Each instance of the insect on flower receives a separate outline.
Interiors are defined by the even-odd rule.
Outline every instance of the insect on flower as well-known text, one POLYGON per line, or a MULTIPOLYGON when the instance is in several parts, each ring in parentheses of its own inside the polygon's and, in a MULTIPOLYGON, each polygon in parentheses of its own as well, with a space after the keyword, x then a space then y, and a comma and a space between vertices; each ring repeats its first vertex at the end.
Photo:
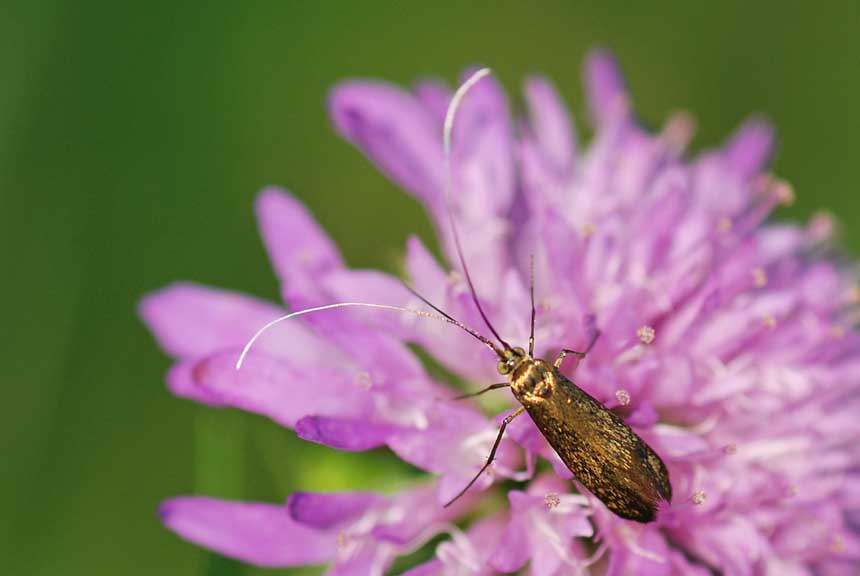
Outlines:
POLYGON ((304 309, 279 317, 262 327, 248 342, 237 360, 236 369, 240 371, 244 358, 258 337, 275 324, 305 314, 343 307, 358 306, 405 312, 450 323, 464 330, 483 343, 498 357, 497 371, 508 381, 491 385, 475 393, 461 396, 456 399, 470 398, 492 390, 509 387, 521 405, 503 420, 486 462, 468 484, 444 506, 449 506, 467 492, 492 463, 507 426, 523 412, 527 411, 539 430, 577 479, 612 511, 623 518, 645 523, 655 520, 660 500, 671 501, 672 489, 666 467, 655 451, 632 430, 620 417, 577 386, 559 371, 567 354, 583 360, 599 338, 599 331, 593 327, 591 341, 584 351, 562 349, 553 363, 534 358, 535 309, 533 261, 530 286, 531 298, 530 334, 527 353, 522 347, 513 347, 500 336, 483 309, 465 260, 450 202, 451 183, 451 136, 457 109, 470 88, 490 73, 489 69, 481 69, 464 82, 454 95, 448 107, 443 128, 443 140, 446 207, 456 250, 474 305, 487 327, 501 346, 451 316, 409 287, 409 291, 434 310, 436 314, 406 307, 360 302, 344 302, 304 309))
POLYGON ((515 118, 502 88, 492 77, 457 91, 456 127, 450 107, 454 94, 443 81, 422 80, 411 90, 376 80, 346 80, 332 90, 328 105, 335 129, 428 210, 440 241, 440 259, 417 237, 410 237, 404 261, 411 292, 392 274, 348 267, 336 244, 299 200, 274 186, 261 191, 256 204, 260 231, 293 318, 258 341, 237 372, 236 359, 260 326, 287 313, 280 305, 236 292, 180 281, 145 296, 138 310, 162 347, 175 359, 166 379, 172 393, 217 408, 236 408, 265 416, 308 441, 349 452, 385 447, 403 461, 433 475, 392 493, 302 486, 283 501, 268 502, 181 495, 164 500, 158 510, 164 526, 186 540, 257 566, 330 565, 331 573, 384 575, 404 556, 440 537, 434 556, 407 573, 424 576, 532 572, 536 574, 856 574, 860 553, 857 452, 859 351, 857 273, 831 258, 833 219, 816 216, 805 226, 768 219, 774 208, 792 199, 791 187, 766 171, 774 134, 767 120, 748 119, 723 144, 693 154, 686 150, 694 129, 690 116, 673 114, 658 133, 639 123, 620 69, 608 50, 597 49, 584 61, 586 99, 595 134, 580 146, 566 106, 547 78, 533 77, 525 82, 526 117, 515 118), (492 466, 469 487, 499 435, 499 421, 460 401, 410 348, 415 345, 454 376, 481 383, 474 390, 504 388, 522 392, 520 415, 507 425, 492 466), (673 506, 658 506, 655 522, 628 522, 587 492, 609 486, 634 500, 607 504, 644 518, 673 493, 673 506), (575 378, 552 362, 566 346, 582 351, 575 378), (507 495, 507 505, 477 497, 497 477, 524 483, 492 490, 507 495), (590 459, 564 452, 565 432, 589 448, 590 459), (416 314, 460 326, 452 331, 440 322, 412 322, 416 314), (407 314, 348 313, 368 309, 406 310, 407 314), (539 320, 529 327, 529 294, 539 320), (535 470, 542 457, 554 470, 535 470), (580 476, 578 492, 569 468, 580 476))

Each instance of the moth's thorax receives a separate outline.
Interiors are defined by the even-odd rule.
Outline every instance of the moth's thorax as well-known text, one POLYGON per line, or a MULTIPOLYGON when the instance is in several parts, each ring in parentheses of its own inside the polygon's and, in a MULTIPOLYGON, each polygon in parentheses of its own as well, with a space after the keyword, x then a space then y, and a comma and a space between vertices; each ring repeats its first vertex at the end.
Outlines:
POLYGON ((526 405, 547 401, 551 398, 557 386, 557 381, 554 371, 550 365, 543 360, 526 357, 510 375, 511 387, 514 394, 520 402, 526 405))

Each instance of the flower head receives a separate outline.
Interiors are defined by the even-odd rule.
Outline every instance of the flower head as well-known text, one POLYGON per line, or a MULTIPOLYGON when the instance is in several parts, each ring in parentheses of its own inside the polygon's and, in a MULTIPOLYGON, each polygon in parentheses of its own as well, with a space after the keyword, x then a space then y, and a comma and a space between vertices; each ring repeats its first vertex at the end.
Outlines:
MULTIPOLYGON (((529 119, 514 124, 503 91, 491 77, 478 82, 462 103, 452 137, 450 207, 481 303, 502 338, 516 345, 528 341, 530 260, 533 254, 537 309, 536 356, 586 346, 592 318, 603 334, 576 372, 576 384, 617 413, 659 454, 669 469, 675 499, 649 524, 621 520, 580 485, 526 414, 511 422, 493 465, 453 507, 442 507, 468 483, 487 458, 504 413, 491 418, 430 376, 406 343, 421 345, 437 362, 480 387, 498 381, 495 357, 478 341, 448 325, 388 311, 348 308, 310 314, 279 324, 258 341, 239 372, 233 366, 247 339, 284 310, 247 296, 189 284, 174 285, 145 297, 140 312, 166 350, 178 359, 167 378, 174 393, 214 406, 231 406, 266 415, 305 439, 347 451, 386 446, 400 458, 433 474, 433 479, 396 495, 364 492, 293 493, 284 505, 185 497, 165 501, 160 512, 167 526, 191 541, 252 563, 279 566, 328 562, 332 574, 383 574, 395 558, 442 532, 449 534, 430 561, 411 570, 412 575, 510 573, 529 563, 533 574, 848 574, 860 563, 860 419, 860 334, 856 331, 857 290, 846 273, 823 256, 831 228, 816 218, 807 227, 766 222, 773 208, 792 199, 790 186, 763 172, 773 142, 770 127, 758 119, 746 123, 721 147, 687 160, 683 152, 693 128, 687 115, 673 116, 656 135, 637 124, 619 71, 609 54, 597 50, 585 62, 588 99, 596 136, 586 149, 577 142, 565 107, 547 80, 533 77, 524 87, 529 119), (513 481, 506 504, 464 526, 456 523, 502 479, 513 481)), ((355 81, 338 86, 330 99, 336 129, 428 208, 450 265, 440 264, 418 238, 410 238, 405 254, 409 281, 428 300, 469 326, 484 326, 460 270, 449 227, 441 128, 451 92, 439 82, 422 82, 411 92, 380 82, 355 81)), ((346 268, 336 247, 300 203, 280 190, 267 189, 256 202, 261 230, 289 308, 296 310, 342 301, 363 301, 415 308, 424 305, 390 274, 346 268)))

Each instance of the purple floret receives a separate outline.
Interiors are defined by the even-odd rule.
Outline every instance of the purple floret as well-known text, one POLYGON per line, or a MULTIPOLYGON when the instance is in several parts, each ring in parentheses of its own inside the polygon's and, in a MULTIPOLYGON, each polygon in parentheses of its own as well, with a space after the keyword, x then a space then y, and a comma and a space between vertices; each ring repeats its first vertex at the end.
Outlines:
MULTIPOLYGON (((591 317, 603 334, 576 373, 576 383, 610 408, 615 408, 668 465, 675 500, 662 506, 655 522, 644 525, 622 520, 576 483, 526 414, 510 425, 493 466, 454 507, 442 508, 483 465, 505 413, 489 417, 467 402, 451 401, 457 392, 431 377, 407 344, 419 345, 445 367, 480 387, 499 381, 495 357, 484 345, 448 324, 385 311, 351 308, 311 314, 279 324, 259 340, 238 372, 233 365, 246 342, 265 323, 284 314, 284 307, 239 294, 182 282, 149 294, 139 311, 163 348, 177 360, 167 376, 172 392, 213 406, 229 406, 265 415, 310 441, 353 452, 386 445, 395 455, 435 476, 395 495, 367 492, 293 493, 284 504, 236 502, 198 496, 171 498, 159 509, 163 522, 180 536, 223 554, 263 566, 329 565, 329 574, 383 574, 397 557, 444 533, 434 558, 408 572, 412 576, 511 573, 528 565, 532 574, 671 575, 856 574, 860 565, 860 339, 857 324, 860 290, 845 269, 826 256, 832 223, 822 216, 805 226, 767 221, 772 209, 794 198, 790 187, 764 171, 773 145, 773 131, 763 119, 748 120, 723 146, 688 159, 683 151, 694 130, 688 115, 674 115, 657 134, 638 124, 621 74, 612 56, 601 49, 587 57, 585 75, 594 138, 586 148, 577 140, 567 108, 548 80, 536 76, 524 84, 528 119, 512 119, 505 94, 492 77, 479 82, 462 102, 453 131, 451 206, 481 303, 504 340, 524 345, 529 335, 529 261, 534 254, 537 309, 536 356, 586 346, 591 317), (520 483, 499 506, 476 508, 504 477, 520 483), (553 465, 535 475, 540 458, 553 465), (465 529, 454 523, 469 515, 465 529)), ((459 267, 446 212, 442 124, 451 92, 441 82, 425 81, 412 92, 380 81, 348 81, 335 88, 328 103, 336 129, 427 208, 438 232, 447 263, 439 263, 416 236, 406 246, 405 269, 417 292, 470 326, 484 327, 459 267)), ((345 300, 427 308, 394 277, 378 271, 347 269, 337 248, 301 203, 282 190, 266 189, 256 203, 261 232, 279 279, 286 309, 296 310, 345 300)))

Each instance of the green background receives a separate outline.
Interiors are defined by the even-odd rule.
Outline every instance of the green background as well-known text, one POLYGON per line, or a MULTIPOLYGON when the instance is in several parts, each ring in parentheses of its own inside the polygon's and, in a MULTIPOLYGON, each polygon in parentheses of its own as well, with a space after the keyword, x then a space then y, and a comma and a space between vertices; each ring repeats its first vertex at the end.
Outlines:
POLYGON ((670 111, 684 106, 699 119, 696 147, 717 143, 750 112, 763 112, 776 122, 780 138, 775 170, 795 184, 799 201, 781 216, 803 217, 824 206, 841 217, 844 243, 854 254, 860 246, 857 187, 860 79, 860 2, 723 2, 704 10, 697 1, 664 4, 583 2, 149 2, 4 2, 0 14, 0 197, 3 313, 0 506, 0 571, 4 574, 252 574, 260 572, 207 554, 162 529, 154 514, 160 498, 197 491, 231 497, 282 500, 293 489, 391 488, 408 470, 384 454, 344 454, 297 442, 290 433, 261 418, 199 407, 168 395, 162 379, 168 363, 134 313, 142 294, 181 277, 274 298, 278 292, 255 228, 251 202, 262 185, 283 184, 305 200, 354 265, 395 270, 407 235, 416 230, 429 241, 431 229, 417 204, 391 184, 331 130, 323 105, 327 89, 344 76, 377 76, 405 84, 420 75, 438 74, 452 81, 468 63, 488 63, 513 92, 527 73, 538 71, 551 75, 583 126, 584 108, 580 87, 582 56, 597 42, 613 47, 627 72, 637 108, 648 122, 659 124, 670 111))

